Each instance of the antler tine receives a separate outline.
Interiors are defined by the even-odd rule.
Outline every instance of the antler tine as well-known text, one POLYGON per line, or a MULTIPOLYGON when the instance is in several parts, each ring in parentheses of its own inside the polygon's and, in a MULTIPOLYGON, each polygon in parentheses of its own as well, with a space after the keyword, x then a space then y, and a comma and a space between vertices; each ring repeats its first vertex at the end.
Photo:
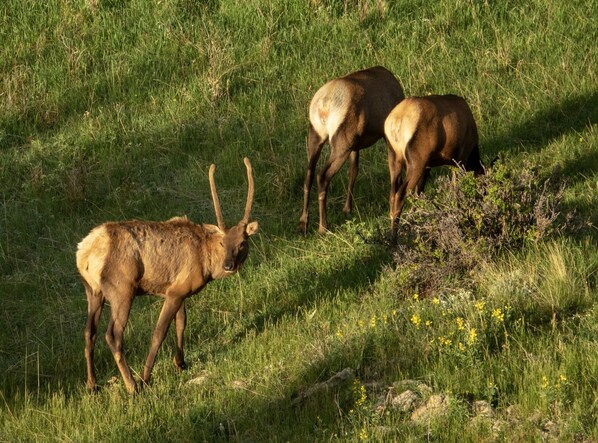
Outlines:
POLYGON ((254 191, 254 183, 252 171, 252 166, 249 159, 245 156, 244 161, 247 170, 248 182, 248 192, 245 210, 244 216, 242 221, 246 223, 249 221, 249 218, 253 201, 254 191))
POLYGON ((220 204, 215 185, 214 178, 214 173, 216 168, 216 164, 211 164, 209 171, 209 179, 211 192, 217 221, 218 227, 223 231, 226 227, 223 218, 220 204))

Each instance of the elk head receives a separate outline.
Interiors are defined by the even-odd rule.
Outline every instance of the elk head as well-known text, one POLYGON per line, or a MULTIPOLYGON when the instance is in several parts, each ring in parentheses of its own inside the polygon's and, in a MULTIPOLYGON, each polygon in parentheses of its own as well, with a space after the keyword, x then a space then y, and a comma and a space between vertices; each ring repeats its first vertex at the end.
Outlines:
POLYGON ((218 228, 222 232, 221 245, 224 252, 222 266, 223 271, 228 274, 236 272, 246 259, 248 254, 248 237, 256 233, 258 229, 258 221, 249 221, 254 192, 254 184, 251 164, 248 158, 244 158, 244 162, 247 170, 248 182, 248 192, 244 215, 240 222, 231 228, 227 228, 224 222, 214 180, 215 164, 212 164, 209 170, 209 177, 210 187, 214 205, 218 228))

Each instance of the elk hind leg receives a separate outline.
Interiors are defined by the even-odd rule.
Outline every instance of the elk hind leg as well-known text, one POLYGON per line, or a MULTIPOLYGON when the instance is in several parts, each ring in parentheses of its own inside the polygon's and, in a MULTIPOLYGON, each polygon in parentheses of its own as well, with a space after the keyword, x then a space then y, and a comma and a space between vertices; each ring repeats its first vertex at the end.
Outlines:
POLYGON ((410 155, 407 159, 406 175, 405 180, 400 187, 397 192, 394 199, 394 208, 391 217, 391 235, 394 239, 394 230, 402 211, 405 201, 406 195, 416 189, 421 181, 424 179, 426 169, 427 159, 422 158, 415 152, 410 155))
POLYGON ((124 354, 123 341, 124 330, 127 323, 132 303, 133 295, 125 293, 117 293, 108 298, 110 302, 111 312, 111 318, 106 333, 106 340, 125 383, 126 388, 129 393, 134 393, 137 389, 137 387, 124 354))
POLYGON ((319 217, 319 227, 318 232, 321 234, 327 232, 327 220, 326 207, 328 187, 332 178, 339 170, 346 161, 351 152, 353 141, 348 139, 341 127, 330 140, 331 151, 330 152, 330 157, 318 177, 318 195, 319 217))
POLYGON ((305 235, 307 230, 308 218, 308 211, 310 192, 313 182, 316 166, 318 162, 325 139, 319 136, 315 129, 310 125, 307 148, 308 162, 304 184, 304 201, 299 223, 298 230, 301 233, 305 235))
POLYGON ((389 214, 391 222, 391 239, 394 239, 396 232, 394 221, 394 217, 396 201, 396 197, 402 181, 402 174, 404 167, 404 162, 396 153, 390 144, 387 144, 388 152, 388 159, 390 179, 389 211, 389 214))
POLYGON ((177 312, 175 317, 176 339, 176 352, 174 358, 174 364, 177 369, 182 370, 186 369, 187 367, 184 357, 184 352, 183 348, 184 340, 184 332, 186 325, 186 312, 185 303, 183 302, 181 306, 177 312))
POLYGON ((97 390, 96 378, 94 364, 94 351, 98 325, 104 303, 103 295, 99 291, 95 292, 93 290, 85 280, 83 280, 87 298, 88 306, 88 315, 84 333, 85 343, 85 355, 87 367, 87 381, 86 385, 87 389, 94 391, 97 390))
POLYGON ((356 179, 358 173, 359 159, 359 150, 355 150, 350 152, 349 181, 347 191, 347 195, 345 204, 343 210, 344 213, 348 214, 352 211, 353 205, 353 191, 356 179))

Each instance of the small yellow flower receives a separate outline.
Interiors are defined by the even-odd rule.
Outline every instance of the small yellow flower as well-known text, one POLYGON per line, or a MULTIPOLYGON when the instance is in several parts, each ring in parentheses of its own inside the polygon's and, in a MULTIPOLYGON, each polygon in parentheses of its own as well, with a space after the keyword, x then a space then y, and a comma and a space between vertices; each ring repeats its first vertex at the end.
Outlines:
POLYGON ((391 311, 393 312, 391 313, 393 317, 396 317, 397 315, 397 310, 395 309, 391 311))
POLYGON ((492 312, 492 316, 496 321, 500 322, 504 322, 504 313, 501 308, 494 308, 492 312))
POLYGON ((359 328, 362 329, 364 328, 365 324, 366 323, 362 320, 359 320, 358 323, 359 328))
POLYGON ((548 379, 546 376, 542 376, 542 382, 541 387, 544 389, 548 388, 549 384, 548 379))
POLYGON ((485 309, 486 303, 485 301, 479 301, 475 303, 475 307, 479 313, 484 313, 485 309))
POLYGON ((339 330, 338 330, 335 335, 337 338, 342 339, 344 337, 343 333, 339 330))
POLYGON ((471 328, 469 331, 468 342, 469 345, 471 345, 476 342, 477 338, 477 332, 475 328, 471 328))
POLYGON ((376 328, 377 320, 375 315, 371 317, 370 322, 370 326, 372 329, 376 328))
POLYGON ((384 325, 387 325, 388 323, 388 317, 385 313, 384 315, 383 313, 382 318, 384 325))
POLYGON ((432 321, 430 320, 426 320, 425 322, 425 326, 428 327, 430 327, 432 325, 432 321))
POLYGON ((459 330, 464 330, 464 323, 463 318, 459 317, 456 318, 457 328, 459 330))
POLYGON ((564 383, 565 382, 567 382, 567 378, 564 374, 560 374, 559 376, 559 380, 564 383))
POLYGON ((459 342, 458 345, 459 350, 463 352, 464 350, 465 352, 465 347, 462 342, 459 342))
POLYGON ((416 293, 414 293, 413 298, 413 300, 417 301, 419 299, 419 295, 416 291, 416 293))
POLYGON ((418 314, 414 314, 411 318, 410 320, 415 326, 419 328, 421 321, 421 319, 419 315, 418 314))
POLYGON ((368 439, 368 435, 367 430, 366 428, 362 428, 359 435, 360 440, 366 440, 368 439))
POLYGON ((435 305, 439 305, 440 303, 440 301, 438 297, 434 297, 432 300, 432 303, 435 305))

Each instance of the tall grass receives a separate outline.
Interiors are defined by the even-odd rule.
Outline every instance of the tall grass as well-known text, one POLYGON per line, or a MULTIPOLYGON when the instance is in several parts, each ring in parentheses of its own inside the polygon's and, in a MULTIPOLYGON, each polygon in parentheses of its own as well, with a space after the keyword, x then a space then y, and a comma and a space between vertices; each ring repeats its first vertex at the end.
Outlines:
MULTIPOLYGON (((516 251, 488 263, 475 275, 474 286, 413 298, 418 288, 407 286, 387 247, 366 241, 386 227, 388 176, 383 142, 363 152, 354 215, 347 221, 340 211, 347 179, 342 172, 333 180, 330 199, 331 234, 317 238, 312 226, 306 238, 296 237, 305 162, 306 110, 311 96, 327 79, 375 64, 387 66, 400 78, 407 95, 453 92, 468 98, 480 129, 482 157, 487 161, 499 154, 510 173, 516 173, 525 159, 536 165, 538 177, 545 178, 557 163, 567 179, 564 205, 595 225, 598 188, 595 1, 422 2, 356 1, 233 2, 76 0, 43 2, 7 0, 0 8, 0 441, 214 440, 273 441, 350 440, 487 440, 596 439, 596 253, 595 228, 516 251), (220 169, 218 184, 226 220, 241 217, 245 195, 243 156, 251 157, 256 179, 254 213, 262 226, 241 275, 214 283, 188 301, 187 345, 189 370, 179 375, 172 369, 170 337, 159 354, 151 386, 135 398, 126 396, 110 351, 100 339, 96 355, 100 394, 84 393, 83 329, 87 303, 73 263, 76 244, 93 226, 107 220, 164 219, 183 214, 198 222, 214 222, 206 169, 214 161, 220 169), (357 384, 389 384, 402 379, 421 379, 436 393, 487 400, 496 405, 493 422, 473 421, 465 401, 454 401, 447 415, 423 426, 400 414, 376 415, 374 392, 361 403, 359 390, 340 388, 293 405, 297 394, 348 366, 355 370, 357 384), (478 336, 468 343, 472 327, 478 336)), ((125 335, 127 356, 133 370, 141 370, 161 300, 137 298, 125 335)))

